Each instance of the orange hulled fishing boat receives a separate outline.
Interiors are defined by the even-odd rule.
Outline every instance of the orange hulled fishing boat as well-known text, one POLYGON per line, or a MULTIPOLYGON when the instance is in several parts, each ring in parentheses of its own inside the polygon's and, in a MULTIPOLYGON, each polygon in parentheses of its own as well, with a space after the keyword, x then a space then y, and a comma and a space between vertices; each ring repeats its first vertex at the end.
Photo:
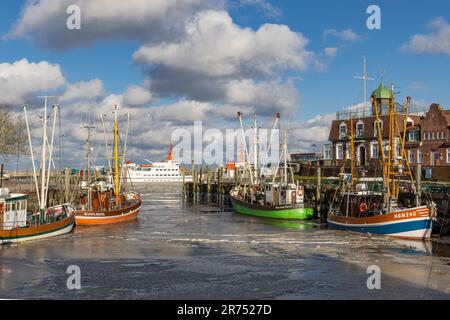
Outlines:
MULTIPOLYGON (((77 209, 75 213, 77 225, 102 225, 118 223, 132 220, 138 217, 142 204, 141 195, 135 192, 122 190, 125 189, 123 184, 125 172, 125 166, 126 138, 122 153, 122 165, 119 164, 119 131, 117 111, 117 106, 114 111, 114 184, 109 184, 104 181, 91 181, 90 172, 90 157, 89 155, 91 148, 89 144, 88 149, 88 170, 87 181, 82 189, 78 198, 78 202, 77 209)), ((108 156, 110 171, 113 172, 111 162, 108 156)), ((108 144, 105 143, 107 156, 109 154, 108 149, 108 144)), ((129 121, 128 123, 126 137, 128 134, 129 121)), ((102 124, 104 118, 102 114, 102 124)))

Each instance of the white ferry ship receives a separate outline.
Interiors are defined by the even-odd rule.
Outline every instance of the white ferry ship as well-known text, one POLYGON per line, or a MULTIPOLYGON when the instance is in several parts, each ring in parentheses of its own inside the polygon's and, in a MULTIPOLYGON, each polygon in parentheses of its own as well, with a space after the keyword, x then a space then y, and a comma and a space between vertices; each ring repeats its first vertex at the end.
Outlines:
POLYGON ((131 162, 127 163, 127 181, 134 183, 141 183, 164 182, 170 183, 174 182, 179 183, 192 181, 192 176, 188 174, 187 170, 181 167, 179 162, 173 159, 173 150, 171 145, 169 154, 167 157, 165 162, 158 162, 138 165, 138 164, 131 162))

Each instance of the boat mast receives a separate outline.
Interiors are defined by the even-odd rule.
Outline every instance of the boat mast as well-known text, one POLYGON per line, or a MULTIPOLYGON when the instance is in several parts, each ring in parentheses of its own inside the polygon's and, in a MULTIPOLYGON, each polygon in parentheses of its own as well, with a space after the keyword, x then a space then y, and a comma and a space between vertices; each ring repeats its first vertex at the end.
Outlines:
MULTIPOLYGON (((49 147, 49 151, 48 170, 46 179, 46 190, 48 190, 49 186, 51 170, 51 165, 53 162, 53 152, 54 140, 56 129, 57 116, 59 112, 59 106, 54 105, 56 106, 52 107, 54 108, 54 115, 51 140, 51 143, 49 147)), ((47 203, 48 193, 47 191, 44 203, 47 203)))
MULTIPOLYGON (((130 124, 130 113, 127 113, 127 124, 125 136, 125 139, 122 152, 123 151, 121 167, 121 173, 119 189, 123 187, 121 186, 126 184, 126 176, 128 172, 128 166, 125 166, 126 156, 127 147, 128 135, 130 124)), ((122 188, 126 190, 126 186, 122 188)))
POLYGON ((41 201, 37 176, 36 169, 35 161, 32 143, 31 134, 28 118, 27 109, 26 105, 24 105, 24 112, 27 130, 31 156, 33 172, 33 176, 35 183, 36 190, 39 207, 41 207, 41 201))
POLYGON ((288 183, 287 174, 287 131, 285 127, 284 130, 284 184, 286 184, 288 183))
MULTIPOLYGON (((401 169, 403 170, 404 168, 403 163, 407 164, 406 165, 407 172, 411 180, 412 186, 414 191, 416 192, 415 183, 414 178, 412 174, 410 165, 408 157, 407 158, 405 148, 407 129, 407 123, 409 115, 410 105, 411 101, 411 97, 407 97, 405 113, 405 118, 403 122, 403 133, 402 135, 398 126, 398 124, 396 121, 397 127, 397 133, 399 136, 401 140, 401 165, 401 169)), ((400 176, 399 174, 397 184, 398 182, 398 187, 400 184, 400 176)), ((396 196, 398 199, 399 193, 399 188, 397 188, 397 192, 396 196)))
POLYGON ((114 151, 115 171, 115 190, 116 206, 118 207, 120 203, 119 194, 119 156, 118 129, 118 124, 117 109, 118 111, 117 104, 114 109, 114 151))
MULTIPOLYGON (((390 191, 390 199, 395 201, 397 192, 396 191, 397 186, 395 176, 394 167, 396 163, 395 155, 396 151, 395 130, 396 121, 395 116, 394 91, 393 83, 391 86, 391 97, 389 111, 389 151, 388 170, 387 174, 391 184, 390 191)), ((390 206, 390 201, 389 204, 390 206)))
POLYGON ((257 183, 258 175, 258 146, 259 142, 258 131, 257 123, 256 112, 254 114, 254 136, 253 140, 254 148, 254 177, 255 183, 257 183))
MULTIPOLYGON (((240 122, 242 136, 244 145, 246 158, 245 163, 245 167, 249 166, 249 155, 246 140, 245 134, 243 126, 242 115, 243 115, 242 112, 238 112, 237 114, 240 122)), ((249 172, 251 183, 252 186, 254 184, 253 180, 253 176, 250 168, 249 167, 249 172)))
POLYGON ((41 202, 40 206, 41 214, 41 222, 43 222, 44 215, 44 211, 46 204, 46 194, 47 192, 45 184, 46 184, 46 148, 47 130, 48 114, 47 116, 48 103, 48 99, 54 96, 39 96, 38 98, 44 99, 44 114, 42 119, 43 121, 43 140, 41 152, 41 164, 42 162, 41 169, 41 202))
POLYGON ((350 169, 351 177, 350 186, 353 190, 355 182, 357 178, 356 168, 355 153, 354 141, 355 139, 354 128, 353 117, 351 117, 350 120, 350 169))
MULTIPOLYGON (((271 153, 273 139, 277 125, 279 121, 280 117, 280 113, 278 112, 277 111, 275 118, 274 124, 272 129, 270 139, 267 148, 267 153, 268 155, 270 151, 271 153)), ((259 178, 261 181, 262 177, 263 172, 267 165, 267 162, 261 169, 260 167, 259 178)), ((278 142, 279 144, 279 140, 278 138, 278 142)))
POLYGON ((109 173, 111 176, 112 172, 112 168, 111 159, 108 146, 108 142, 107 138, 105 125, 104 121, 104 117, 106 117, 105 113, 101 115, 101 120, 103 131, 105 146, 105 150, 108 163, 109 167, 109 173))
POLYGON ((86 152, 87 162, 87 169, 88 171, 87 176, 88 196, 88 210, 90 210, 91 206, 91 194, 90 190, 91 174, 91 153, 92 149, 91 142, 91 129, 95 128, 96 127, 87 125, 83 127, 88 130, 88 135, 86 143, 86 148, 87 148, 86 152))
POLYGON ((385 153, 383 146, 383 139, 382 135, 381 122, 379 117, 379 113, 378 104, 375 97, 373 95, 371 99, 372 100, 373 108, 375 113, 376 119, 377 129, 377 133, 379 148, 379 152, 381 153, 381 157, 383 165, 383 182, 386 201, 389 202, 389 193, 390 195, 389 187, 388 168, 387 161, 385 153))

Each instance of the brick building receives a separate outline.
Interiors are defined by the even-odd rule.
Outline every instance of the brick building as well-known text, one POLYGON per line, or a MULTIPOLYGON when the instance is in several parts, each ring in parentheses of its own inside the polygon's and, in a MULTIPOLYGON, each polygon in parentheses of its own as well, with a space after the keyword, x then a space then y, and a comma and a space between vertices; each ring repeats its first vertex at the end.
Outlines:
MULTIPOLYGON (((379 143, 377 123, 373 106, 338 114, 337 119, 332 122, 329 138, 330 143, 324 146, 324 158, 334 166, 342 166, 344 159, 350 159, 350 144, 349 137, 351 124, 353 124, 355 156, 358 166, 367 167, 379 164, 379 143)), ((427 113, 420 115, 412 113, 407 119, 405 152, 410 162, 413 166, 419 162, 426 166, 450 166, 450 110, 445 110, 437 104, 432 104, 427 113)), ((377 102, 381 128, 381 134, 384 146, 388 146, 389 128, 389 106, 391 98, 391 91, 382 83, 371 95, 377 102)), ((403 136, 405 111, 404 107, 396 102, 395 106, 397 114, 396 118, 401 136, 403 136)), ((396 154, 399 155, 401 151, 400 137, 396 137, 396 154)))

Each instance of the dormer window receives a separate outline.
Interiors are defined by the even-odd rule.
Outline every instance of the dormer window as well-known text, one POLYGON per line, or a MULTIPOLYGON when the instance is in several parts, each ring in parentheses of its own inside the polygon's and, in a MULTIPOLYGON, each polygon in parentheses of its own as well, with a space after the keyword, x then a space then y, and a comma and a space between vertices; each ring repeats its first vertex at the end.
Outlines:
POLYGON ((414 122, 409 116, 406 121, 406 123, 407 127, 412 126, 414 126, 414 122))
POLYGON ((343 122, 343 123, 340 124, 339 129, 339 135, 340 139, 342 139, 346 138, 347 134, 347 124, 343 122))
POLYGON ((360 138, 363 137, 364 131, 364 124, 360 119, 356 125, 356 137, 360 138))

